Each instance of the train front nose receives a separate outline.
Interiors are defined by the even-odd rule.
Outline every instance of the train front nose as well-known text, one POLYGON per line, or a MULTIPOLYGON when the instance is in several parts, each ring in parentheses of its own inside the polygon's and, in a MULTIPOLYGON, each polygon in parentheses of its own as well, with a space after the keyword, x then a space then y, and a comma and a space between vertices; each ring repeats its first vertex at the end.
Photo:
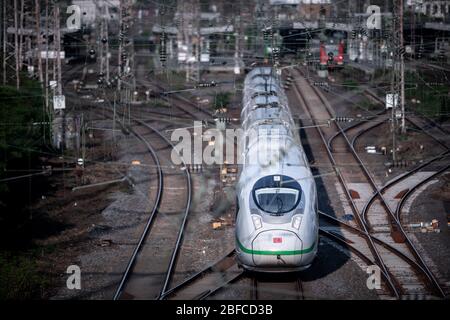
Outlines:
POLYGON ((255 267, 297 267, 301 264, 303 244, 300 238, 293 232, 281 230, 270 230, 259 233, 254 239, 252 243, 252 256, 255 267))

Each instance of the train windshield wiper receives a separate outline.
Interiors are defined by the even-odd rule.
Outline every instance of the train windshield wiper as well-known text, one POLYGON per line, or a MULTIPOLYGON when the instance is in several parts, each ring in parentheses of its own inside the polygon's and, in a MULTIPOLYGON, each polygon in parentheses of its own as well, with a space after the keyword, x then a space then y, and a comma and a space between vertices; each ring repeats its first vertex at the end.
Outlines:
POLYGON ((268 213, 280 215, 289 211, 293 210, 297 203, 299 198, 299 190, 288 188, 264 188, 255 190, 255 197, 258 205, 260 209, 268 213))
POLYGON ((276 197, 278 206, 277 213, 278 214, 283 212, 283 201, 278 195, 278 193, 276 197))

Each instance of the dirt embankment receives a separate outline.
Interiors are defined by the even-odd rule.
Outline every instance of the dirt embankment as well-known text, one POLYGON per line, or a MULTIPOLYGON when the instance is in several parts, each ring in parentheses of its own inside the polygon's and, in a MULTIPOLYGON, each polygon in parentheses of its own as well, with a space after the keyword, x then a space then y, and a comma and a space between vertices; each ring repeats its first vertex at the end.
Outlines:
MULTIPOLYGON (((47 164, 53 165, 54 169, 52 174, 47 178, 47 187, 34 192, 41 192, 40 200, 29 207, 32 218, 31 224, 32 234, 32 255, 27 248, 24 253, 33 265, 31 272, 41 279, 38 284, 39 290, 29 288, 24 290, 32 290, 31 297, 46 299, 52 297, 60 288, 61 278, 67 276, 66 271, 69 265, 77 264, 78 257, 82 254, 93 250, 97 247, 102 247, 112 245, 109 241, 102 236, 110 228, 103 224, 102 212, 113 200, 114 194, 120 192, 130 192, 127 183, 115 183, 81 189, 75 188, 105 182, 122 178, 126 171, 126 167, 115 161, 116 146, 101 133, 96 132, 88 137, 86 143, 86 156, 88 160, 83 168, 76 165, 77 157, 71 153, 63 157, 48 157, 47 164)), ((25 281, 31 281, 29 276, 25 281)))

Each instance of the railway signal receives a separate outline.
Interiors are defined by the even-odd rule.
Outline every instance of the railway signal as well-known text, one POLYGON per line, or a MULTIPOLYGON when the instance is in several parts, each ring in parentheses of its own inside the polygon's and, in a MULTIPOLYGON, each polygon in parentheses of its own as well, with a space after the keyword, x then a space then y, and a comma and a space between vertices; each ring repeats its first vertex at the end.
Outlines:
POLYGON ((273 58, 273 60, 274 66, 278 66, 279 64, 280 53, 280 49, 278 48, 273 48, 272 52, 273 58))
POLYGON ((230 123, 236 120, 233 118, 221 117, 219 118, 214 119, 215 122, 230 123))
POLYGON ((196 86, 199 88, 214 87, 218 86, 216 85, 218 84, 214 81, 212 81, 208 83, 200 83, 196 86))
POLYGON ((423 54, 425 50, 424 49, 423 38, 421 38, 421 42, 418 50, 418 56, 416 56, 420 59, 421 59, 423 54))
POLYGON ((336 118, 332 118, 331 121, 342 122, 351 122, 355 121, 355 118, 349 117, 334 117, 336 118))
POLYGON ((164 31, 163 29, 163 31, 160 38, 160 45, 159 50, 160 60, 162 64, 163 67, 165 67, 165 63, 167 60, 167 56, 166 39, 166 35, 164 31))
MULTIPOLYGON (((405 168, 411 165, 409 161, 405 160, 395 160, 397 161, 388 162, 387 161, 386 166, 393 168, 405 168)), ((392 153, 392 150, 391 151, 392 153)))
POLYGON ((270 29, 264 29, 263 32, 263 39, 266 41, 270 40, 272 36, 272 30, 270 29))

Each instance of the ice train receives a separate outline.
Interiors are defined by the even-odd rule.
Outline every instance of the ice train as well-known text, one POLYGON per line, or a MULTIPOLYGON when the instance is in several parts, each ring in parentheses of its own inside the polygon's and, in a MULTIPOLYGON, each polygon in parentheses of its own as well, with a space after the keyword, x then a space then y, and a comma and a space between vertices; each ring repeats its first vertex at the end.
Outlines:
POLYGON ((236 248, 239 265, 248 270, 263 272, 284 272, 299 271, 309 267, 317 254, 319 237, 318 207, 316 186, 294 121, 290 111, 285 93, 282 87, 279 75, 270 67, 257 67, 247 74, 245 81, 241 120, 244 133, 243 162, 236 190, 238 205, 236 221, 236 248))

